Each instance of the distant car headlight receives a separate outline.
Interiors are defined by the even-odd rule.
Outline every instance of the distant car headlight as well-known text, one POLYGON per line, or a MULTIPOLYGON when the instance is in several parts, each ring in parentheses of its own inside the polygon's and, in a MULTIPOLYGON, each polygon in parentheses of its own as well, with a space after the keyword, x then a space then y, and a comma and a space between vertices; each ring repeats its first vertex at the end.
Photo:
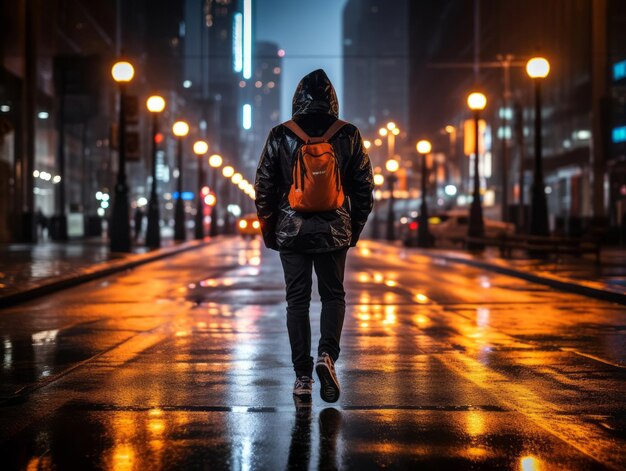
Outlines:
POLYGON ((259 221, 253 221, 252 226, 254 229, 258 229, 260 228, 260 224, 259 221))
POLYGON ((242 220, 239 223, 239 225, 240 229, 244 229, 247 228, 248 223, 246 222, 248 221, 242 220))

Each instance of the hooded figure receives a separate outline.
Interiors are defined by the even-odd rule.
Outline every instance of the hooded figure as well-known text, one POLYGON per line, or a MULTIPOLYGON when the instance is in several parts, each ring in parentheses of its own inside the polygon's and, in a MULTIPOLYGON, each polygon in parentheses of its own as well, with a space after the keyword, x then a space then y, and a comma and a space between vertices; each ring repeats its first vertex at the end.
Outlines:
MULTIPOLYGON (((290 206, 288 195, 292 184, 292 176, 299 150, 304 143, 292 129, 296 128, 282 124, 272 129, 261 155, 255 182, 257 211, 266 247, 279 251, 286 283, 287 321, 293 364, 296 377, 293 393, 301 402, 310 400, 312 385, 311 329, 309 319, 309 310, 312 282, 312 268, 316 271, 322 306, 320 324, 321 336, 318 347, 318 357, 315 368, 321 383, 320 393, 323 400, 333 403, 339 399, 340 389, 334 366, 340 351, 339 344, 345 312, 344 270, 348 247, 355 246, 373 205, 373 178, 371 165, 358 129, 346 122, 328 141, 333 149, 345 199, 342 205, 335 209, 319 212, 298 212, 290 206)), ((333 133, 331 127, 338 119, 338 101, 334 88, 324 71, 319 69, 305 76, 298 85, 293 100, 293 121, 311 138, 323 136, 326 132, 333 133)))
MULTIPOLYGON (((343 190, 346 197, 344 205, 336 210, 320 213, 298 213, 290 207, 287 197, 292 181, 292 171, 297 151, 302 142, 295 134, 281 124, 271 130, 259 162, 255 184, 257 209, 265 244, 269 248, 277 250, 291 250, 308 253, 320 253, 356 245, 373 205, 373 178, 371 165, 358 129, 350 124, 345 125, 330 141, 338 157, 343 190)), ((292 112, 294 121, 311 136, 320 136, 338 119, 339 107, 335 90, 326 74, 321 68, 305 76, 300 82, 293 97, 292 112)))

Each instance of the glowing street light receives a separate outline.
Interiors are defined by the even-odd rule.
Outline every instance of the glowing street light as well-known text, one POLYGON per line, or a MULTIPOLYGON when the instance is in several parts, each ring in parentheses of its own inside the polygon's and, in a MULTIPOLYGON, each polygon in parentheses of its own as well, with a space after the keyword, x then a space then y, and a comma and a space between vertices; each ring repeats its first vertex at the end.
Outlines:
POLYGON ((222 170, 223 177, 230 178, 234 175, 235 172, 233 167, 229 166, 225 166, 222 170))
MULTIPOLYGON (((475 147, 474 160, 474 179, 473 198, 470 210, 470 216, 468 228, 468 238, 481 239, 484 237, 484 224, 480 192, 479 159, 479 127, 480 111, 485 109, 487 102, 486 96, 478 91, 468 94, 467 103, 474 116, 475 147)), ((468 248, 471 250, 484 250, 484 243, 475 241, 468 242, 468 248)))
POLYGON ((159 132, 158 121, 158 115, 165 109, 166 103, 163 97, 157 95, 153 95, 148 98, 146 102, 146 106, 148 110, 152 115, 152 180, 150 197, 148 206, 146 240, 146 245, 151 248, 159 248, 161 244, 159 221, 159 207, 157 193, 156 165, 158 144, 157 140, 157 136, 159 132))
MULTIPOLYGON (((209 157, 208 162, 210 166, 213 170, 212 175, 211 185, 217 197, 218 193, 217 189, 218 181, 217 182, 218 169, 223 165, 223 159, 221 155, 217 154, 214 154, 209 157)), ((212 238, 218 235, 218 209, 217 200, 211 212, 211 220, 209 233, 212 238)))
POLYGON ((393 173, 397 172, 399 169, 399 163, 397 160, 390 158, 392 159, 387 160, 385 166, 387 171, 393 173))
POLYGON ((372 144, 371 141, 367 140, 365 140, 364 139, 363 144, 365 148, 365 149, 369 149, 370 148, 372 144))
POLYGON ((384 137, 388 135, 388 131, 385 127, 379 129, 379 135, 382 137, 384 137))
POLYGON ((186 237, 184 206, 182 198, 183 186, 183 141, 189 132, 189 125, 184 121, 178 121, 173 124, 172 131, 176 138, 178 143, 177 148, 177 161, 178 171, 177 186, 178 196, 175 208, 175 222, 174 239, 177 241, 184 241, 186 237))
POLYGON ((126 86, 133 79, 134 71, 132 64, 126 61, 119 61, 113 65, 111 71, 112 77, 118 85, 119 92, 118 153, 119 162, 111 222, 110 241, 110 248, 112 252, 130 252, 131 248, 129 210, 128 188, 126 178, 126 112, 125 108, 126 102, 126 86))
POLYGON ((539 78, 546 78, 550 71, 550 65, 547 59, 540 57, 535 57, 530 59, 527 63, 526 68, 527 73, 530 77, 534 79, 539 78))
POLYGON ((243 180, 243 176, 239 173, 235 173, 231 178, 232 183, 236 185, 237 185, 243 180))
POLYGON ((193 150, 196 155, 200 157, 206 155, 207 151, 208 153, 209 146, 207 142, 202 140, 200 140, 195 142, 193 146, 193 150))
POLYGON ((396 124, 393 122, 388 122, 386 126, 386 128, 390 131, 391 131, 396 128, 396 124))
MULTIPOLYGON (((371 235, 372 239, 379 239, 379 211, 375 207, 373 213, 372 228, 372 233, 371 235)), ((374 173, 373 180, 376 187, 382 187, 385 181, 385 177, 380 173, 374 173)), ((378 207, 377 199, 375 199, 374 204, 378 207)), ((376 193, 380 193, 380 189, 376 189, 376 193)))
POLYGON ((542 143, 541 94, 541 83, 548 75, 550 71, 550 65, 547 59, 540 57, 534 57, 528 61, 526 67, 527 73, 534 83, 535 101, 534 138, 535 155, 533 183, 531 190, 532 195, 530 213, 530 233, 533 235, 548 235, 549 230, 548 225, 548 215, 542 164, 542 143))
POLYGON ((214 154, 209 157, 209 165, 213 168, 220 168, 223 162, 223 158, 218 154, 214 154))
POLYGON ((390 158, 386 161, 385 167, 389 174, 387 178, 390 194, 388 209, 386 231, 386 238, 389 242, 395 240, 395 224, 394 205, 395 201, 394 190, 394 185, 397 179, 395 174, 399 169, 399 163, 396 159, 390 158))
POLYGON ((134 74, 134 68, 130 62, 124 61, 117 61, 113 66, 111 72, 113 79, 118 83, 128 83, 133 80, 134 74))
POLYGON ((198 192, 196 200, 195 232, 195 238, 198 240, 204 240, 204 211, 202 191, 204 186, 204 172, 203 165, 204 157, 209 150, 209 146, 207 142, 203 140, 198 140, 193 145, 193 149, 194 153, 197 157, 198 168, 197 175, 198 180, 197 183, 198 192))
POLYGON ((427 166, 426 162, 428 154, 432 151, 432 146, 429 140, 419 140, 416 145, 416 149, 421 158, 421 201, 417 234, 417 245, 424 248, 431 247, 434 241, 432 236, 429 231, 428 222, 427 193, 427 166))

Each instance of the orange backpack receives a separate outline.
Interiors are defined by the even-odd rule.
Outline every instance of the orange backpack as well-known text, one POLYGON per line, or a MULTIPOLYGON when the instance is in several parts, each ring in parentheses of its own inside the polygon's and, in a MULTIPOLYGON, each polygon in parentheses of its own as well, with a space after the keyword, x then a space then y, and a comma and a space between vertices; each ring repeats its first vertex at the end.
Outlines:
POLYGON ((333 123, 322 137, 311 137, 292 120, 283 124, 305 143, 299 148, 293 168, 292 183, 288 197, 289 205, 295 210, 301 212, 321 212, 333 210, 342 206, 345 198, 342 186, 339 162, 332 145, 328 141, 347 123, 339 120, 333 123))

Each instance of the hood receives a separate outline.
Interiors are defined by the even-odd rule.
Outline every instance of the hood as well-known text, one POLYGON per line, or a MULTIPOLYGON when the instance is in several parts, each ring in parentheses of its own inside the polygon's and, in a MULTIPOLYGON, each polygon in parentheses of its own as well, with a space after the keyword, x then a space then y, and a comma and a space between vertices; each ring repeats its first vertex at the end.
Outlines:
POLYGON ((302 78, 295 92, 292 103, 292 113, 294 117, 300 115, 316 113, 326 113, 338 118, 339 110, 338 102, 335 90, 331 82, 325 72, 321 69, 317 69, 302 78))

